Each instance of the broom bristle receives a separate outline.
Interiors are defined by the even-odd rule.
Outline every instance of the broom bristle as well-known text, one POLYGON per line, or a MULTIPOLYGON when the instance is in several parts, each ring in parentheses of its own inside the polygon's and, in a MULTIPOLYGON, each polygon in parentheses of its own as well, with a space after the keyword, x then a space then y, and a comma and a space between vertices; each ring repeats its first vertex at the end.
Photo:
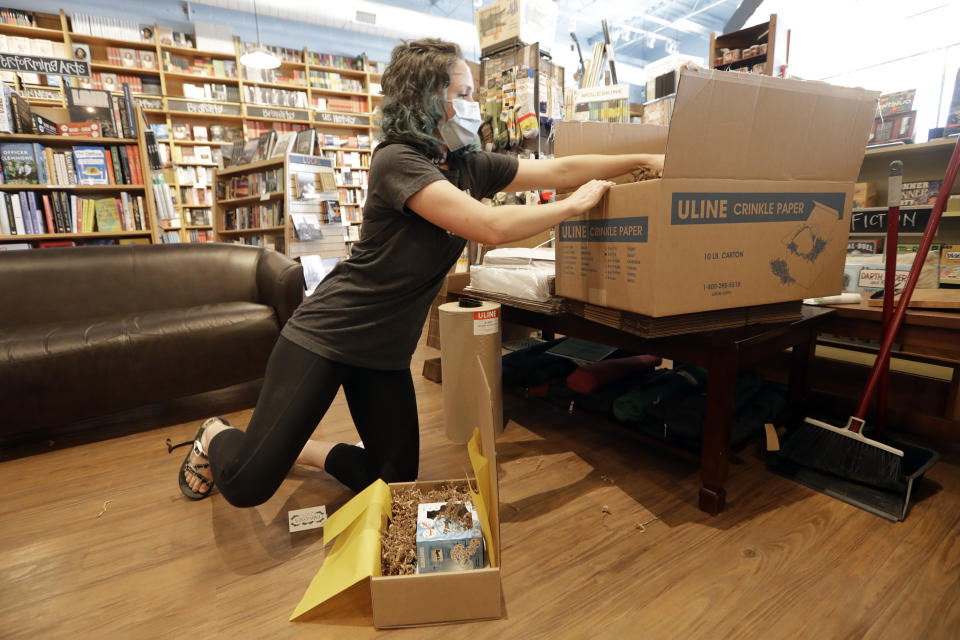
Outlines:
POLYGON ((798 427, 782 445, 780 455, 800 465, 866 485, 898 491, 904 487, 903 457, 877 447, 805 422, 798 427))

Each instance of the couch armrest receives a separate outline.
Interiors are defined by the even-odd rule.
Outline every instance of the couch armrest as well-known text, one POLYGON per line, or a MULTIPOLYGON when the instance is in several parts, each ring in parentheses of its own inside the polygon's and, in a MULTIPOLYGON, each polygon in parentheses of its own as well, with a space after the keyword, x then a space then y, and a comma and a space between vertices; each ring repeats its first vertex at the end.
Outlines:
POLYGON ((257 265, 257 286, 259 294, 260 302, 272 306, 276 312, 280 328, 282 328, 302 300, 304 288, 302 268, 299 263, 278 252, 269 250, 263 250, 257 265))

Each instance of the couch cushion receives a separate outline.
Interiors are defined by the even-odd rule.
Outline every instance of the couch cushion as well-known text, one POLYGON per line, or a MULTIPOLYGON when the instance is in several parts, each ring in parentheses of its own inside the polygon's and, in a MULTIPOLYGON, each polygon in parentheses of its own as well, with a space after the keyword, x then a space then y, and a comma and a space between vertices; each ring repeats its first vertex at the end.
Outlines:
POLYGON ((31 325, 13 331, 0 329, 0 406, 4 406, 3 437, 45 427, 58 426, 101 415, 220 388, 262 376, 279 329, 273 308, 249 302, 229 302, 104 317, 92 320, 31 325))

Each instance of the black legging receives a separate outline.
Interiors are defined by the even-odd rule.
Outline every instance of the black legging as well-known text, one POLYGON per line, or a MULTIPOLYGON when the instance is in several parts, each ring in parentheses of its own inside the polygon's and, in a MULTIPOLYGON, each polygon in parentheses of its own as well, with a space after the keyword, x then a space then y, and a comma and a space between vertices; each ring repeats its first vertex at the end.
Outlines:
POLYGON ((249 507, 264 503, 275 493, 332 402, 339 388, 343 385, 350 412, 365 447, 336 444, 325 461, 325 470, 357 493, 379 478, 389 482, 415 480, 418 472, 419 454, 418 416, 412 378, 409 369, 389 371, 369 369, 334 362, 313 353, 280 336, 269 358, 263 384, 255 410, 246 430, 228 429, 213 437, 208 450, 214 482, 226 499, 236 507, 249 507))

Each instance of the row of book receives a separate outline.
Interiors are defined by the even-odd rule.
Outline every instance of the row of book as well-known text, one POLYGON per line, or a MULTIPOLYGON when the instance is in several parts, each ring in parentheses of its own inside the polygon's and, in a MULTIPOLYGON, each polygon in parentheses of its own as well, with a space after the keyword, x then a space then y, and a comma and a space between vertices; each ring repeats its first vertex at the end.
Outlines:
POLYGON ((300 153, 298 146, 301 137, 304 132, 280 132, 269 130, 245 142, 235 141, 232 147, 222 155, 226 165, 240 165, 275 158, 281 158, 292 152, 300 153))
MULTIPOLYGON (((274 122, 251 120, 247 120, 246 124, 249 137, 258 137, 263 134, 272 131, 279 133, 290 132, 295 133, 308 129, 309 125, 289 122, 274 122)), ((242 139, 238 141, 242 143, 242 139)))
POLYGON ((19 192, 4 192, 0 198, 0 236, 21 235, 42 235, 47 234, 137 231, 146 229, 147 211, 143 196, 133 196, 124 192, 119 197, 87 198, 59 191, 44 193, 23 191, 19 192))
POLYGON ((220 102, 239 102, 240 98, 239 88, 234 85, 230 85, 222 83, 209 83, 197 84, 185 82, 181 86, 181 93, 183 97, 191 99, 204 100, 208 100, 220 102))
POLYGON ((362 134, 345 136, 324 133, 322 136, 322 147, 333 147, 366 150, 370 149, 370 136, 366 134, 362 134))
POLYGON ((229 209, 224 212, 224 230, 242 230, 282 226, 284 222, 284 213, 283 200, 277 200, 267 203, 229 209))
POLYGON ((270 69, 259 69, 243 66, 243 76, 245 81, 257 83, 267 83, 290 84, 306 88, 306 75, 303 71, 297 70, 293 70, 289 71, 289 75, 282 75, 278 70, 270 69))
POLYGON ((314 95, 312 98, 312 105, 316 110, 325 111, 336 111, 350 113, 367 113, 368 109, 367 98, 363 96, 345 96, 323 95, 314 95))
POLYGON ((309 104, 306 93, 302 91, 282 89, 271 87, 267 87, 256 85, 245 85, 243 88, 246 103, 295 108, 309 108, 309 104))
POLYGON ((189 57, 172 54, 167 50, 162 53, 165 71, 209 77, 237 78, 237 68, 235 60, 205 57, 189 57))
POLYGON ((217 200, 240 198, 258 194, 275 192, 283 182, 283 167, 237 176, 233 176, 226 180, 218 181, 217 188, 217 200))
POLYGON ((182 195, 183 205, 188 206, 213 206, 210 188, 205 186, 187 186, 181 189, 182 195))
POLYGON ((345 77, 338 73, 324 71, 310 70, 310 83, 312 87, 329 90, 361 93, 366 91, 364 81, 356 78, 345 77))
POLYGON ((24 36, 16 36, 0 34, 0 53, 22 55, 47 57, 68 58, 67 51, 64 43, 42 38, 31 38, 24 36))
POLYGON ((214 233, 210 230, 189 229, 188 232, 189 241, 193 243, 214 242, 214 233))
POLYGON ((342 186, 337 188, 340 205, 354 205, 363 206, 365 201, 366 193, 366 189, 350 189, 342 186))
POLYGON ((339 169, 334 172, 337 186, 367 187, 369 172, 365 170, 345 169, 339 169))
POLYGON ((112 145, 108 147, 90 146, 76 146, 71 149, 44 147, 37 143, 0 143, 0 161, 3 169, 2 174, 3 184, 85 185, 144 184, 143 175, 139 154, 139 148, 135 145, 112 145))
POLYGON ((110 92, 92 89, 67 88, 66 93, 70 123, 57 123, 32 112, 29 102, 5 83, 0 82, 0 132, 42 135, 59 135, 94 137, 112 137, 135 138, 136 134, 132 94, 128 84, 122 84, 123 95, 114 95, 110 92))
POLYGON ((136 42, 154 43, 153 27, 149 25, 141 25, 134 21, 77 13, 71 13, 71 29, 78 34, 136 42))
POLYGON ((244 42, 242 48, 246 51, 250 51, 256 48, 261 47, 265 48, 273 53, 283 61, 288 62, 303 63, 303 51, 300 49, 293 49, 269 45, 265 45, 255 42, 244 42))
POLYGON ((212 226, 212 209, 208 208, 203 209, 191 209, 187 212, 185 212, 184 217, 190 226, 212 226))
POLYGON ((151 50, 142 50, 127 48, 123 48, 108 46, 106 50, 108 64, 136 69, 156 70, 158 68, 157 63, 156 52, 151 50))
POLYGON ((33 27, 37 27, 36 18, 36 14, 32 12, 8 8, 0 8, 0 22, 6 24, 33 27))
POLYGON ((344 224, 357 224, 361 223, 363 218, 362 213, 362 209, 360 205, 347 204, 341 202, 341 208, 342 219, 344 224))
POLYGON ((176 182, 181 186, 190 186, 209 187, 211 183, 211 171, 206 167, 201 166, 179 165, 176 168, 176 182))
MULTIPOLYGON (((179 141, 220 142, 243 140, 243 128, 220 125, 198 125, 174 122, 172 126, 172 138, 179 141)), ((159 141, 169 140, 171 132, 166 123, 151 123, 150 126, 159 141)))
POLYGON ((110 73, 93 72, 89 77, 79 77, 78 88, 104 90, 112 92, 121 91, 124 83, 128 84, 131 92, 152 95, 161 95, 162 90, 159 78, 149 77, 142 77, 129 75, 110 73))
POLYGON ((329 54, 311 52, 307 51, 307 62, 311 64, 348 70, 364 71, 365 67, 364 57, 351 57, 329 54))
POLYGON ((329 160, 338 168, 365 169, 369 169, 370 163, 370 154, 362 153, 358 151, 326 150, 321 152, 321 156, 329 160))

